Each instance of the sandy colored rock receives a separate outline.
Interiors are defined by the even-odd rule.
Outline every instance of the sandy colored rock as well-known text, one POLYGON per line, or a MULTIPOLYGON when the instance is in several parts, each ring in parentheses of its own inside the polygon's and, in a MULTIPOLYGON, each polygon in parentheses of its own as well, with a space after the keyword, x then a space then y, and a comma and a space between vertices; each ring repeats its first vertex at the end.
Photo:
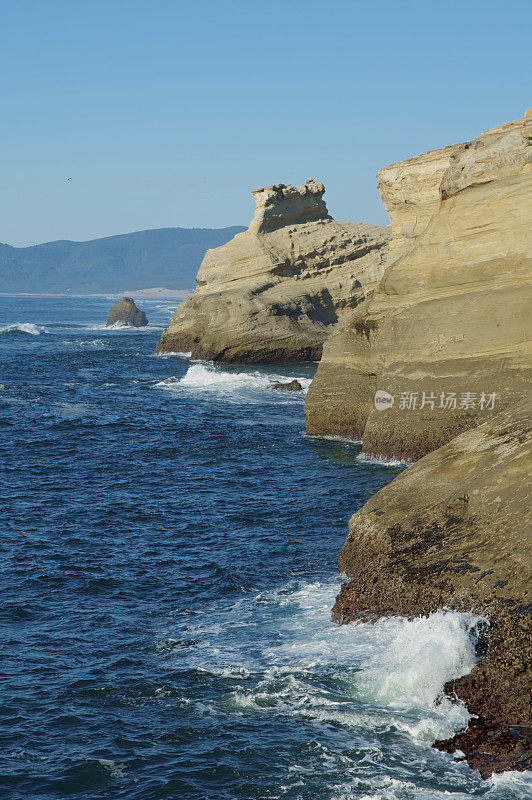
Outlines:
POLYGON ((369 615, 424 615, 444 607, 486 615, 490 624, 480 648, 484 656, 469 674, 446 687, 449 694, 455 692, 478 717, 471 729, 438 746, 451 752, 462 749, 471 765, 486 775, 499 770, 530 768, 532 629, 531 615, 532 523, 527 492, 532 463, 530 417, 525 406, 502 413, 480 426, 465 432, 415 463, 377 493, 351 518, 348 536, 340 554, 339 567, 353 580, 342 587, 334 608, 333 617, 342 624, 369 615))
POLYGON ((138 309, 135 303, 131 297, 123 297, 110 308, 106 325, 111 326, 117 324, 132 327, 142 327, 147 325, 148 321, 144 312, 138 309))
POLYGON ((327 341, 320 364, 306 399, 307 430, 312 434, 336 434, 363 440, 364 451, 378 455, 415 459, 445 443, 461 431, 478 424, 522 399, 530 377, 530 351, 526 327, 530 316, 532 247, 532 169, 531 160, 532 120, 528 116, 485 133, 474 141, 430 153, 381 170, 378 180, 397 240, 392 247, 394 259, 372 297, 357 308, 327 341), (383 412, 376 410, 372 399, 378 389, 393 396, 394 405, 383 412), (456 408, 451 407, 454 393, 456 408))
POLYGON ((336 221, 329 216, 323 199, 324 187, 320 181, 309 180, 301 187, 279 184, 253 191, 257 210, 248 230, 234 237, 228 244, 207 252, 198 273, 196 291, 179 306, 158 345, 157 352, 190 351, 194 358, 232 362, 266 362, 319 359, 324 341, 335 325, 373 291, 382 276, 391 234, 389 228, 336 221))

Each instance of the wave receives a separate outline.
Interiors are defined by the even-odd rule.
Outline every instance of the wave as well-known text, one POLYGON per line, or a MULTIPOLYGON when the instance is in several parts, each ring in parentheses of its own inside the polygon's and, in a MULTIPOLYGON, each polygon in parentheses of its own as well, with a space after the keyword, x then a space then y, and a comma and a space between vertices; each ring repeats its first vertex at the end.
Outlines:
POLYGON ((470 613, 441 610, 427 616, 410 619, 390 617, 375 622, 339 626, 331 622, 330 613, 340 582, 335 581, 286 587, 257 595, 254 600, 239 600, 230 609, 208 608, 199 620, 178 632, 166 633, 161 649, 171 640, 179 643, 179 666, 209 672, 223 680, 227 690, 222 705, 225 711, 267 714, 298 715, 318 727, 334 725, 358 731, 363 737, 378 730, 396 731, 421 744, 448 737, 467 726, 470 715, 464 705, 442 696, 447 682, 469 673, 477 661, 475 649, 478 629, 486 621, 470 613))
POLYGON ((100 323, 84 326, 85 330, 90 331, 96 331, 100 332, 104 331, 109 332, 136 333, 148 333, 159 332, 163 330, 165 326, 150 323, 144 326, 138 327, 127 325, 120 322, 116 322, 109 326, 104 323, 100 323))
POLYGON ((160 358, 177 357, 187 359, 191 359, 192 352, 171 351, 166 351, 168 352, 154 354, 156 358, 160 358))
POLYGON ((350 446, 359 446, 362 444, 362 440, 358 439, 355 439, 339 435, 327 434, 320 434, 318 435, 305 433, 304 437, 313 440, 322 440, 341 443, 350 446))
POLYGON ((34 335, 39 335, 49 333, 48 329, 46 327, 37 325, 33 323, 17 323, 19 322, 0 327, 0 334, 5 334, 24 333, 34 335))
POLYGON ((70 421, 89 419, 92 419, 98 415, 97 409, 92 405, 88 403, 63 402, 56 404, 53 415, 63 420, 70 421))
POLYGON ((63 344, 69 347, 77 349, 84 349, 101 350, 106 348, 106 342, 101 339, 93 339, 89 340, 79 339, 73 340, 63 340, 63 344))
POLYGON ((186 390, 201 393, 208 393, 222 395, 226 397, 234 397, 240 400, 257 401, 257 392, 263 396, 266 390, 284 400, 302 397, 307 391, 312 379, 268 373, 259 371, 237 372, 222 369, 216 366, 203 363, 197 363, 188 367, 187 373, 180 378, 172 377, 156 383, 157 387, 172 391, 181 391, 186 390), (278 392, 271 388, 272 382, 287 382, 297 378, 302 387, 302 392, 278 392))
POLYGON ((388 458, 362 452, 355 457, 361 462, 384 467, 406 467, 408 466, 413 462, 402 459, 388 458))

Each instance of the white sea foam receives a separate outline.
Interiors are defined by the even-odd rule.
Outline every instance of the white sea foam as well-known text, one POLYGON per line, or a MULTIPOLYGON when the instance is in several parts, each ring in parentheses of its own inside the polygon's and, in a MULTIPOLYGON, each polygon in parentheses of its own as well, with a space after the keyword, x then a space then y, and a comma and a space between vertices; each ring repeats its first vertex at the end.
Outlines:
POLYGON ((171 377, 157 383, 157 387, 176 392, 189 391, 197 393, 207 393, 223 395, 227 398, 242 401, 257 402, 257 391, 264 397, 264 392, 270 390, 274 394, 286 400, 306 394, 311 380, 306 378, 267 373, 259 371, 237 372, 226 370, 214 365, 205 363, 196 363, 189 366, 186 374, 181 378, 171 377), (295 377, 303 387, 303 392, 274 392, 271 388, 272 383, 292 381, 295 377))
POLYGON ((359 731, 396 730, 420 744, 447 737, 466 726, 470 715, 463 705, 442 696, 443 688, 448 681, 468 673, 476 663, 475 646, 476 627, 481 620, 472 614, 443 611, 410 620, 399 617, 385 618, 374 624, 365 623, 339 626, 331 622, 330 611, 340 584, 336 582, 305 584, 258 594, 253 601, 241 600, 228 609, 208 609, 207 614, 179 633, 181 641, 194 641, 194 646, 179 649, 179 664, 209 672, 227 681, 229 691, 223 701, 224 708, 242 713, 267 713, 296 714, 319 726, 333 724, 359 731))
POLYGON ((120 322, 116 322, 109 326, 104 323, 101 323, 84 326, 86 331, 97 331, 129 333, 148 333, 156 331, 159 332, 164 329, 164 325, 158 325, 150 323, 148 325, 139 327, 127 325, 120 322))
POLYGON ((88 340, 80 339, 71 339, 67 340, 63 340, 63 344, 74 349, 85 350, 83 349, 96 350, 101 350, 106 348, 106 342, 102 339, 92 339, 88 340))
POLYGON ((123 777, 125 770, 128 766, 124 763, 117 762, 111 759, 104 759, 102 758, 97 760, 101 766, 108 770, 111 776, 115 778, 123 777))
POLYGON ((190 359, 193 353, 189 352, 173 351, 167 351, 169 352, 153 354, 158 358, 179 357, 179 358, 190 359))
POLYGON ((316 435, 304 434, 307 438, 312 439, 327 440, 325 441, 339 442, 346 445, 362 445, 362 440, 355 439, 338 435, 316 435))
POLYGON ((484 782, 482 786, 475 785, 472 791, 455 791, 448 789, 424 788, 408 780, 402 780, 384 775, 366 778, 360 778, 356 775, 350 776, 349 780, 333 787, 330 796, 330 800, 468 800, 472 797, 486 798, 484 800, 530 800, 532 796, 532 772, 507 772, 494 775, 484 782), (361 792, 362 787, 366 788, 370 787, 370 792, 361 792))
POLYGON ((361 451, 356 457, 360 462, 387 467, 404 467, 409 466, 412 462, 403 459, 387 458, 370 454, 361 451))
POLYGON ((83 403, 75 403, 65 402, 57 404, 55 415, 65 420, 71 420, 87 418, 91 418, 97 416, 97 410, 91 404, 83 403))
POLYGON ((357 682, 359 691, 366 697, 384 705, 399 707, 405 705, 431 706, 437 699, 445 682, 469 673, 476 662, 474 639, 473 635, 479 620, 472 614, 438 611, 426 617, 420 617, 410 620, 399 617, 383 619, 373 626, 372 654, 362 663, 362 673, 357 682))
POLYGON ((504 798, 532 798, 532 771, 519 772, 515 771, 509 771, 499 774, 493 774, 487 781, 490 787, 486 795, 487 798, 501 797, 501 790, 505 791, 504 798))
POLYGON ((19 322, 0 327, 0 334, 23 333, 34 335, 34 336, 49 332, 46 327, 37 325, 33 323, 17 323, 19 322))

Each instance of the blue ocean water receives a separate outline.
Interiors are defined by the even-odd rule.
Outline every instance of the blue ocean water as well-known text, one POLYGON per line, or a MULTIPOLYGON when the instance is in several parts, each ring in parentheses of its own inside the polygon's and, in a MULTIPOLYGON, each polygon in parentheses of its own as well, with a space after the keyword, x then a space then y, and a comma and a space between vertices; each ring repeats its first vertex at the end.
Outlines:
POLYGON ((469 671, 475 662, 475 617, 442 611, 418 620, 390 619, 371 625, 335 626, 329 616, 339 584, 335 565, 350 515, 401 469, 361 461, 357 444, 305 436, 302 397, 270 391, 271 379, 296 376, 308 387, 313 366, 242 368, 191 362, 184 354, 155 357, 155 345, 174 308, 172 301, 144 301, 150 324, 146 330, 104 329, 111 298, 5 297, 0 298, 0 421, 2 592, 0 731, 0 797, 12 800, 75 798, 106 800, 277 800, 520 798, 532 796, 531 776, 509 773, 484 781, 464 764, 430 748, 430 742, 465 725, 468 711, 439 696, 445 681, 469 671))

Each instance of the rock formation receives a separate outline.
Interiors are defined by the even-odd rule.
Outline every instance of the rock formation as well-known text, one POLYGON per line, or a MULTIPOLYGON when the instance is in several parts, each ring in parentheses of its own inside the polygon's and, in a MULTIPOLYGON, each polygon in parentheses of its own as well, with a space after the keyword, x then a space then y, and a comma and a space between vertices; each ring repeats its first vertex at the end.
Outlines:
POLYGON ((276 381, 270 385, 270 388, 277 391, 284 391, 295 392, 302 391, 302 385, 296 378, 288 382, 280 382, 276 381))
POLYGON ((235 236, 228 244, 207 252, 198 273, 196 291, 179 306, 158 345, 157 352, 191 351, 194 358, 232 362, 264 362, 319 359, 324 341, 338 321, 361 302, 375 287, 382 276, 391 233, 388 228, 335 221, 329 216, 323 199, 324 187, 320 181, 309 180, 301 187, 279 184, 252 192, 257 210, 248 230, 235 236))
POLYGON ((125 297, 113 304, 109 311, 106 326, 111 326, 115 324, 123 325, 131 327, 142 327, 147 325, 148 321, 144 312, 138 309, 135 303, 131 297, 125 297))
POLYGON ((345 623, 366 615, 400 614, 405 616, 423 614, 445 607, 474 612, 488 617, 487 651, 471 673, 446 688, 448 694, 456 693, 477 717, 466 732, 436 746, 451 752, 463 750, 470 765, 486 775, 498 770, 531 768, 530 736, 532 721, 530 698, 532 624, 530 598, 532 561, 530 544, 531 518, 527 492, 528 477, 532 466, 530 418, 525 407, 504 412, 476 428, 466 431, 408 468, 374 496, 351 518, 348 536, 340 554, 339 565, 353 580, 342 587, 332 614, 337 621, 345 623))
POLYGON ((312 434, 336 434, 362 440, 366 453, 415 459, 445 443, 461 431, 478 424, 522 399, 530 373, 530 358, 525 329, 530 307, 530 277, 532 258, 532 115, 529 111, 524 118, 498 127, 470 142, 435 151, 380 170, 378 182, 384 204, 390 215, 394 239, 391 249, 392 260, 372 298, 360 305, 326 342, 322 359, 306 399, 307 430, 312 434), (373 400, 377 390, 392 398, 389 404, 376 408, 373 400))

